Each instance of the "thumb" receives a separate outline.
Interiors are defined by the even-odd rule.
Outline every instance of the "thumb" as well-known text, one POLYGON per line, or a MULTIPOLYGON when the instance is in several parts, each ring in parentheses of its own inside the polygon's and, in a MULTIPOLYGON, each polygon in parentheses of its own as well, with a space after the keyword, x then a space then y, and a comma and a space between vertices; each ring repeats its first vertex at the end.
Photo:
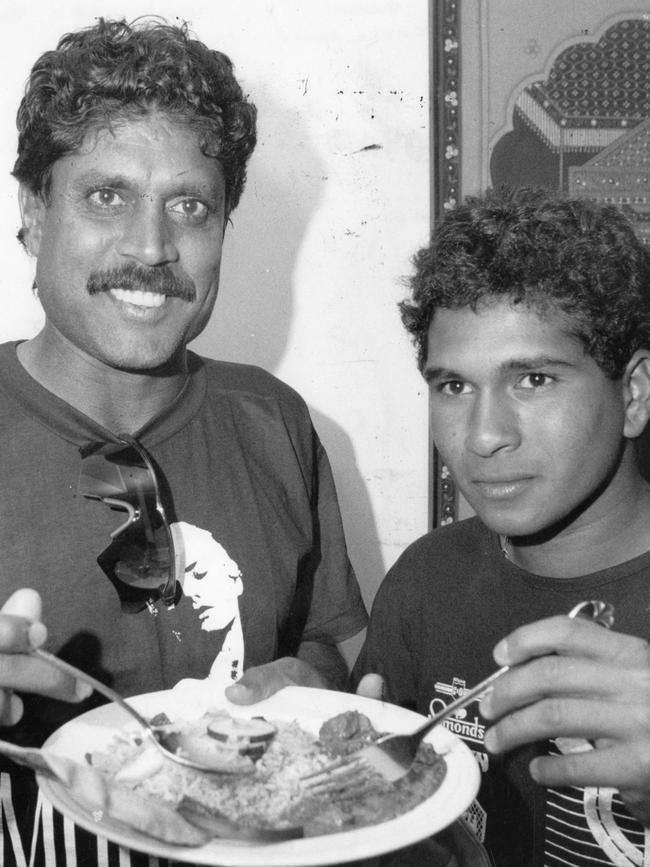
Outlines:
POLYGON ((273 664, 264 664, 247 670, 238 681, 226 687, 225 692, 226 697, 235 704, 247 705, 258 702, 270 696, 285 684, 273 664))
POLYGON ((40 621, 42 616, 42 601, 40 596, 37 591, 28 588, 24 588, 16 591, 7 599, 1 609, 1 613, 22 617, 31 622, 40 621))
POLYGON ((25 638, 28 644, 32 648, 41 646, 47 639, 47 629, 41 621, 42 615, 42 601, 38 592, 27 587, 16 591, 10 595, 0 609, 0 614, 7 615, 11 618, 18 618, 29 623, 25 638))
POLYGON ((384 680, 380 675, 371 673, 364 676, 360 681, 356 690, 356 695, 379 700, 383 700, 384 696, 385 684, 384 680))
MULTIPOLYGON (((47 634, 44 626, 40 621, 42 614, 42 602, 40 596, 36 591, 26 588, 15 591, 5 602, 0 609, 0 614, 7 616, 10 621, 14 618, 26 621, 30 624, 22 640, 25 651, 29 646, 35 647, 44 642, 47 634)), ((0 726, 13 726, 22 718, 24 710, 23 700, 10 689, 0 689, 0 726)))

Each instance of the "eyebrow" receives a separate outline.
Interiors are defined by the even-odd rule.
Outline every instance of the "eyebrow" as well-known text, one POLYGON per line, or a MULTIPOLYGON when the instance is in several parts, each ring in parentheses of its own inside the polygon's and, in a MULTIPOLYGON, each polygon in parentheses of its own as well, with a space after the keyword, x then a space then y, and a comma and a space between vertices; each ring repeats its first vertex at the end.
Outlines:
POLYGON ((460 380, 464 378, 461 375, 450 369, 441 367, 427 367, 423 372, 424 377, 427 382, 431 382, 443 380, 460 380))
MULTIPOLYGON (((536 370, 547 367, 562 368, 571 368, 575 366, 572 362, 553 356, 543 354, 536 356, 512 358, 499 365, 499 374, 536 370)), ((466 379, 464 375, 452 369, 443 367, 427 367, 423 373, 426 382, 435 382, 443 380, 457 380, 462 381, 466 379)))
MULTIPOLYGON (((183 195, 200 199, 208 197, 218 201, 224 198, 225 194, 217 183, 202 183, 193 180, 186 183, 182 175, 173 179, 165 193, 166 198, 183 195)), ((105 173, 101 171, 93 170, 77 177, 74 182, 75 186, 81 189, 94 186, 118 189, 137 188, 138 184, 137 180, 122 173, 105 173)))

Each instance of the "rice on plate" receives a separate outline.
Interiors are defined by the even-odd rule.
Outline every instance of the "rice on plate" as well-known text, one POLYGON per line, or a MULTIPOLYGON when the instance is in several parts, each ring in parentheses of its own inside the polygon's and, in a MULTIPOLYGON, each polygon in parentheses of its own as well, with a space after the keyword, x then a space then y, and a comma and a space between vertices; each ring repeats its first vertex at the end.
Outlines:
POLYGON ((234 773, 203 773, 167 760, 138 732, 123 730, 108 749, 92 752, 86 757, 90 764, 115 784, 177 809, 192 822, 197 807, 245 827, 278 829, 300 826, 306 836, 322 835, 379 823, 403 814, 430 796, 439 788, 446 774, 446 762, 429 744, 423 744, 413 769, 407 776, 395 783, 389 783, 378 777, 371 778, 364 794, 348 797, 344 791, 321 795, 310 794, 302 781, 303 777, 331 762, 334 757, 352 752, 380 736, 365 716, 357 711, 347 711, 331 718, 321 726, 317 736, 305 730, 297 721, 266 720, 272 734, 263 753, 258 749, 248 756, 250 745, 235 732, 232 737, 216 742, 214 733, 231 727, 236 731, 238 723, 226 710, 209 710, 198 720, 176 720, 172 723, 165 719, 154 718, 154 723, 179 734, 182 739, 208 738, 210 749, 223 749, 226 762, 232 760, 234 773))

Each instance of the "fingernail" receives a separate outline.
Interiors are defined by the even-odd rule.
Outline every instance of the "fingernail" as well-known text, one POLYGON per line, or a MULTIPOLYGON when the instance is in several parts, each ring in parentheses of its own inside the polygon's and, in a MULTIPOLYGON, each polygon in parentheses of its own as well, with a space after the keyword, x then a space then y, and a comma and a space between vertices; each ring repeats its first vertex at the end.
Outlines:
POLYGON ((24 707, 22 699, 18 696, 12 693, 9 700, 9 709, 8 714, 9 720, 6 724, 10 726, 14 725, 19 722, 23 715, 24 707))
POLYGON ((243 684, 238 683, 234 683, 229 685, 225 688, 225 692, 229 697, 235 696, 235 697, 244 695, 248 692, 248 688, 243 684))
POLYGON ((77 680, 75 684, 75 696, 78 701, 82 701, 88 698, 93 692, 93 688, 87 683, 83 681, 77 680))
POLYGON ((492 715, 492 709, 491 704, 490 693, 480 700, 480 712, 482 716, 489 719, 492 715))
POLYGON ((503 639, 494 647, 493 656, 498 665, 504 665, 509 664, 509 660, 507 640, 503 639))
POLYGON ((43 645, 47 638, 47 630, 44 624, 40 622, 32 622, 28 628, 28 638, 30 646, 33 649, 37 648, 43 645))
POLYGON ((529 766, 529 770, 532 778, 535 782, 540 783, 543 781, 539 773, 539 763, 538 759, 533 759, 529 766))
POLYGON ((491 729, 486 732, 484 739, 484 745, 486 749, 490 752, 495 752, 497 748, 497 742, 496 738, 491 729))

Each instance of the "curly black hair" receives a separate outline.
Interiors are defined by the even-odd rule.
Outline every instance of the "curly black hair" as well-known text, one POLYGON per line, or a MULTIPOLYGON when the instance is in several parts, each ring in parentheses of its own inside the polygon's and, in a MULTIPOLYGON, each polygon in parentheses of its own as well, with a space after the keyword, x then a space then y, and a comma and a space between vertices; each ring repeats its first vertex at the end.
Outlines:
POLYGON ((224 173, 228 213, 237 206, 245 182, 247 161, 256 144, 256 108, 247 99, 234 76, 232 63, 225 54, 208 48, 190 35, 187 25, 169 25, 163 19, 147 17, 131 22, 100 19, 94 26, 64 35, 55 50, 46 52, 34 63, 17 115, 18 155, 12 174, 33 192, 48 200, 52 167, 59 158, 78 149, 89 132, 109 127, 115 119, 143 116, 154 110, 185 121, 197 129, 203 152, 219 160, 224 173))
POLYGON ((632 354, 641 347, 650 347, 650 255, 621 210, 613 205, 601 205, 585 199, 570 198, 538 188, 503 188, 472 197, 446 214, 434 230, 429 244, 413 256, 414 273, 408 280, 411 296, 399 304, 403 324, 416 343, 419 369, 425 369, 428 330, 437 308, 478 308, 480 304, 501 300, 528 306, 542 316, 560 311, 567 317, 571 331, 584 343, 586 351, 610 378, 620 378, 632 354))

